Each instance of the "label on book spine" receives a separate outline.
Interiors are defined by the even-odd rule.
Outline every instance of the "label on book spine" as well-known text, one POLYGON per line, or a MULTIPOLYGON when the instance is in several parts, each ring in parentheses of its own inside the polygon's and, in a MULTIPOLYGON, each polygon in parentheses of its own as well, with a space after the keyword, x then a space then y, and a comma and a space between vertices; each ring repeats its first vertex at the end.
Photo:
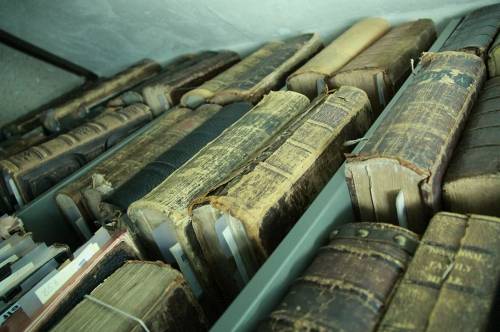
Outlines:
POLYGON ((95 243, 92 243, 85 248, 72 262, 62 269, 35 292, 36 295, 42 304, 45 304, 64 284, 68 280, 87 262, 100 250, 99 245, 95 243))

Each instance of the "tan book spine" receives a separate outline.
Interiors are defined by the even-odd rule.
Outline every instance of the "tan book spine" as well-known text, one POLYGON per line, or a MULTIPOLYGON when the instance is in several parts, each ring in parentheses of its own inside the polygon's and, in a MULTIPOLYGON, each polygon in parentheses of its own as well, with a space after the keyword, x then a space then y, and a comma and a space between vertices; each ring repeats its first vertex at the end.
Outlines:
POLYGON ((185 94, 181 99, 181 104, 190 107, 194 107, 204 102, 214 103, 223 105, 239 101, 247 101, 255 104, 266 94, 270 91, 279 89, 284 82, 287 75, 316 53, 323 46, 318 34, 305 34, 300 36, 281 41, 271 42, 265 45, 232 67, 193 90, 185 94))
POLYGON ((380 38, 390 29, 390 25, 385 19, 379 18, 367 18, 356 23, 338 37, 326 47, 312 58, 303 66, 289 76, 287 80, 287 89, 301 93, 313 99, 317 94, 317 81, 325 82, 335 73, 361 52, 380 38))
POLYGON ((347 157, 346 176, 354 208, 360 219, 407 224, 410 229, 422 234, 430 217, 440 207, 442 178, 463 126, 485 76, 485 67, 483 61, 477 56, 461 52, 442 52, 438 53, 426 53, 421 60, 422 68, 391 110, 360 151, 347 157), (395 207, 399 196, 400 202, 399 210, 395 207))
MULTIPOLYGON (((187 285, 181 274, 169 266, 160 262, 130 261, 120 268, 90 293, 90 297, 120 310, 142 321, 150 331, 205 331, 208 327, 206 319, 200 307, 187 285)), ((50 331, 96 331, 119 332, 139 331, 144 329, 138 321, 116 312, 89 298, 85 298, 50 331)))
POLYGON ((153 76, 161 70, 161 66, 152 60, 145 59, 113 77, 103 81, 97 85, 85 91, 78 97, 70 100, 60 105, 46 111, 41 117, 43 125, 47 130, 58 133, 61 129, 61 122, 70 119, 84 118, 90 108, 139 83, 144 80, 153 76))
POLYGON ((106 113, 68 132, 37 146, 32 147, 21 153, 0 161, 0 167, 3 177, 2 187, 5 191, 3 196, 13 204, 14 200, 19 206, 33 199, 69 175, 113 145, 119 140, 152 119, 152 114, 146 105, 136 104, 118 111, 106 113))
POLYGON ((297 93, 280 91, 270 93, 256 106, 239 120, 227 129, 216 139, 207 145, 151 192, 142 199, 132 204, 127 211, 132 223, 131 227, 137 228, 141 238, 150 249, 158 253, 162 247, 168 249, 164 256, 172 258, 168 250, 179 244, 187 260, 188 266, 180 261, 181 268, 192 269, 191 273, 186 270, 182 272, 186 275, 195 273, 199 281, 188 280, 192 285, 199 282, 204 290, 211 291, 211 283, 206 264, 203 259, 199 248, 192 246, 194 235, 189 217, 188 208, 190 204, 194 199, 216 187, 240 167, 249 161, 292 121, 304 111, 309 102, 305 96, 297 93))
POLYGON ((431 19, 423 19, 406 23, 393 28, 382 37, 356 57, 334 75, 328 82, 328 86, 333 88, 345 85, 354 86, 363 90, 368 94, 372 107, 376 114, 381 112, 404 81, 411 71, 411 58, 416 62, 419 58, 422 52, 428 50, 436 38, 435 27, 431 19))
POLYGON ((212 194, 201 201, 206 205, 197 208, 193 213, 193 226, 199 243, 210 266, 214 268, 220 287, 229 293, 236 295, 242 286, 233 281, 234 275, 238 273, 233 260, 227 258, 217 234, 217 223, 225 222, 238 246, 238 255, 244 256, 244 264, 242 273, 244 281, 248 280, 271 253, 345 159, 343 154, 349 150, 342 143, 361 137, 370 126, 372 117, 368 98, 365 92, 359 89, 345 86, 324 99, 275 151, 263 151, 264 157, 257 159, 248 172, 219 189, 220 193, 212 194))
POLYGON ((80 218, 84 219, 87 224, 99 219, 99 207, 104 198, 110 195, 136 174, 146 165, 159 155, 173 146, 220 110, 220 105, 204 105, 193 111, 187 108, 177 107, 160 116, 149 129, 131 141, 124 147, 108 158, 98 164, 77 180, 63 188, 56 195, 56 202, 68 221, 73 224, 80 218))
POLYGON ((488 324, 489 317, 497 292, 500 279, 500 248, 497 241, 500 236, 500 219, 477 215, 464 215, 442 212, 433 217, 409 267, 396 290, 379 327, 378 331, 404 332, 413 331, 485 331, 488 324))
POLYGON ((444 208, 448 211, 462 213, 473 213, 496 216, 500 216, 500 206, 499 202, 500 192, 500 139, 498 133, 500 126, 500 89, 495 83, 500 84, 500 77, 488 81, 481 93, 468 119, 464 130, 454 152, 444 178, 442 195, 444 208))

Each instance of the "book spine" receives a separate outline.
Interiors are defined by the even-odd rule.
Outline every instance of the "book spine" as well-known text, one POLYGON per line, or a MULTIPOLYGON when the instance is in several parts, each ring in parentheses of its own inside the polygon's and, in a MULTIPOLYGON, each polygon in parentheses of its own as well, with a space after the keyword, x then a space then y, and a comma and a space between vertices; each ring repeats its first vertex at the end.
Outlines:
POLYGON ((28 202, 88 162, 113 145, 119 140, 148 121, 152 119, 152 114, 147 106, 138 104, 113 112, 104 114, 93 120, 51 140, 40 145, 31 148, 21 153, 0 161, 0 166, 5 178, 11 178, 24 202, 28 202))
POLYGON ((468 14, 445 43, 441 49, 441 51, 461 51, 473 54, 485 59, 489 46, 493 41, 500 27, 498 25, 498 21, 500 17, 500 5, 496 4, 497 5, 486 6, 478 9, 468 14))
POLYGON ((70 100, 62 105, 49 109, 41 115, 41 120, 45 128, 52 132, 59 132, 64 129, 61 124, 64 122, 74 122, 83 121, 87 116, 91 108, 122 91, 127 89, 156 74, 161 70, 161 66, 152 60, 146 59, 111 78, 104 81, 85 91, 78 97, 70 100))
POLYGON ((293 73, 287 78, 287 87, 289 90, 299 92, 311 98, 317 95, 317 82, 313 79, 320 79, 325 82, 335 73, 361 52, 381 37, 390 29, 390 25, 386 20, 379 18, 367 18, 356 23, 338 37, 323 50, 316 55, 303 66, 293 73))
MULTIPOLYGON (((168 248, 180 246, 184 258, 181 263, 188 269, 187 262, 194 272, 185 272, 199 278, 205 290, 210 291, 212 283, 199 248, 190 246, 195 237, 188 218, 188 207, 195 198, 218 186, 236 170, 250 160, 293 120, 304 111, 310 101, 306 97, 297 93, 280 91, 270 93, 256 106, 214 140, 207 145, 146 196, 130 205, 128 212, 133 227, 138 229, 142 241, 153 253, 160 254, 162 247, 167 249, 163 255, 168 259, 173 260, 168 248), (168 231, 159 231, 165 227, 168 231)), ((190 278, 191 285, 197 284, 190 278)))
POLYGON ((239 61, 239 54, 229 51, 223 51, 216 54, 194 62, 188 67, 181 71, 174 72, 168 79, 162 82, 146 87, 142 90, 142 95, 146 104, 151 107, 154 112, 162 112, 161 105, 164 99, 169 106, 179 103, 182 95, 217 75, 239 61))
POLYGON ((359 152, 348 156, 346 167, 346 176, 354 207, 359 216, 363 220, 370 216, 372 220, 398 222, 398 218, 393 200, 398 192, 402 191, 406 200, 406 213, 409 227, 419 232, 425 229, 425 222, 433 212, 439 209, 442 177, 465 121, 476 97, 476 93, 484 80, 485 70, 482 60, 477 56, 459 52, 443 52, 439 53, 426 53, 422 58, 422 67, 394 106, 359 152), (394 180, 386 181, 387 176, 394 180))
POLYGON ((382 316, 385 306, 389 303, 392 292, 405 271, 418 244, 418 236, 400 227, 379 223, 354 223, 342 226, 333 232, 328 245, 321 248, 312 263, 294 283, 282 300, 260 327, 261 331, 277 331, 290 329, 352 331, 374 331, 382 316))
POLYGON ((185 94, 181 99, 181 104, 189 107, 193 107, 204 102, 209 102, 223 105, 238 101, 248 101, 256 104, 266 93, 284 83, 286 75, 319 50, 321 43, 318 36, 313 34, 306 34, 280 42, 273 42, 267 44, 232 67, 193 90, 185 94))
POLYGON ((377 116, 384 108, 409 74, 411 70, 410 59, 417 61, 421 53, 429 48, 436 38, 436 31, 433 22, 427 19, 423 19, 403 24, 392 29, 341 69, 328 82, 329 87, 338 87, 344 85, 354 86, 364 90, 368 95, 374 112, 377 116))
POLYGON ((497 166, 500 162, 500 142, 497 138, 497 132, 500 126, 500 111, 497 106, 500 101, 500 93, 496 85, 487 85, 494 80, 490 80, 485 85, 474 108, 471 113, 458 143, 446 172, 443 185, 443 203, 447 211, 463 213, 475 213, 487 215, 500 215, 500 207, 497 203, 497 198, 500 194, 500 176, 497 166))
POLYGON ((484 330, 488 324, 488 320, 497 292, 498 283, 500 279, 500 266, 498 262, 500 250, 497 244, 500 233, 500 219, 475 215, 464 215, 442 212, 433 217, 409 267, 396 290, 378 331, 461 331, 484 330))
POLYGON ((220 109, 220 106, 216 106, 219 111, 192 131, 177 143, 159 155, 152 161, 146 165, 134 176, 129 179, 121 186, 114 191, 105 201, 119 208, 120 210, 125 211, 131 203, 138 200, 151 191, 165 179, 186 162, 202 148, 207 144, 219 136, 224 130, 235 122, 252 108, 251 103, 239 103, 226 106, 220 109))

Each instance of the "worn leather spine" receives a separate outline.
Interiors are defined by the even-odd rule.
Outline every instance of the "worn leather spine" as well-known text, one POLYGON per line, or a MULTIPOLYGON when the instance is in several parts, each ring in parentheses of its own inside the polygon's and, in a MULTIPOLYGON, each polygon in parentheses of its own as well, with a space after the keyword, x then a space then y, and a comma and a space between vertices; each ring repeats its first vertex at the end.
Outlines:
POLYGON ((385 314, 378 331, 427 331, 484 331, 489 323, 489 317, 497 292, 500 279, 500 246, 498 240, 500 233, 500 218, 477 215, 465 215, 442 212, 433 217, 409 267, 401 281, 385 314))
POLYGON ((390 25, 385 19, 379 18, 367 18, 356 23, 343 33, 296 71, 287 78, 287 88, 292 91, 296 91, 305 95, 312 99, 318 94, 318 80, 323 83, 330 79, 335 73, 361 52, 380 38, 390 29, 390 25))
POLYGON ((17 204, 21 205, 30 201, 69 175, 113 145, 118 141, 152 119, 152 114, 146 105, 136 104, 115 112, 106 113, 70 131, 40 145, 31 148, 21 153, 0 161, 0 168, 2 175, 1 188, 3 192, 1 196, 12 208, 17 204))
POLYGON ((65 130, 72 128, 67 124, 72 124, 80 122, 86 118, 91 108, 120 93, 138 84, 142 81, 155 75, 161 70, 161 66, 152 60, 148 59, 144 59, 126 70, 109 79, 105 80, 94 86, 84 91, 76 98, 70 100, 58 106, 56 106, 44 112, 41 116, 41 122, 46 129, 51 132, 59 132, 65 130))
POLYGON ((488 52, 488 58, 487 62, 489 77, 495 77, 500 76, 500 35, 499 33, 490 48, 488 52))
POLYGON ((473 11, 467 15, 441 48, 441 51, 461 51, 474 54, 484 59, 486 58, 489 48, 500 28, 500 4, 495 4, 493 5, 485 6, 473 11))
MULTIPOLYGON (((167 331, 203 331, 208 329, 206 318, 187 285, 181 274, 169 266, 160 262, 152 262, 130 261, 120 268, 90 293, 92 297, 121 310, 143 321, 150 331, 154 332, 167 331)), ((105 331, 112 332, 139 331, 144 329, 138 322, 115 312, 87 298, 82 301, 52 329, 53 332, 62 331, 105 331)))
POLYGON ((292 285, 282 301, 261 325, 259 331, 338 331, 363 332, 374 331, 391 297, 393 290, 405 272, 418 244, 418 237, 413 233, 403 228, 383 223, 350 223, 332 231, 328 245, 321 248, 309 267, 305 271, 292 285))
POLYGON ((485 67, 483 61, 477 56, 462 52, 440 52, 438 53, 426 53, 421 60, 422 67, 394 105, 360 151, 347 157, 346 177, 354 209, 361 221, 369 220, 394 223, 405 222, 410 229, 422 234, 431 215, 440 209, 442 178, 467 117, 485 77, 485 67), (395 203, 398 194, 404 203, 399 218, 395 203))
POLYGON ((444 178, 443 187, 443 203, 446 211, 465 213, 472 213, 496 216, 500 216, 500 138, 499 134, 500 126, 500 87, 494 83, 500 84, 500 77, 489 80, 481 94, 469 117, 444 178))
MULTIPOLYGON (((245 237, 247 241, 241 241, 237 244, 241 252, 247 252, 245 257, 253 258, 245 267, 248 278, 252 276, 283 238, 323 187, 342 163, 348 148, 343 145, 346 141, 361 137, 370 126, 372 117, 369 101, 365 92, 359 89, 345 86, 323 99, 291 132, 277 147, 274 143, 240 174, 198 202, 210 206, 220 214, 224 214, 235 223, 234 229, 243 228, 241 236, 236 230, 233 238, 245 237)), ((216 221, 193 217, 193 226, 198 241, 209 264, 214 270, 221 288, 236 295, 241 288, 232 279, 236 271, 234 260, 225 256, 216 233, 216 221)))
POLYGON ((431 19, 421 19, 416 21, 405 23, 393 28, 382 37, 356 57, 334 75, 328 82, 328 86, 332 88, 344 85, 355 86, 365 91, 368 95, 374 112, 378 115, 388 103, 407 77, 411 71, 411 59, 417 62, 422 52, 428 50, 436 38, 436 32, 434 24, 431 19))
MULTIPOLYGON (((165 242, 170 246, 176 243, 180 245, 204 292, 209 293, 216 292, 200 249, 196 242, 189 215, 188 207, 193 200, 219 185, 235 171, 249 161, 291 122, 295 118, 303 112, 309 103, 308 98, 295 92, 283 91, 270 93, 256 106, 214 140, 207 145, 175 172, 142 199, 131 204, 128 210, 128 215, 131 220, 131 227, 136 229, 144 243, 154 252, 159 253, 160 249, 155 242, 155 233, 166 237, 165 242), (161 231, 164 224, 169 231, 161 231)), ((217 300, 223 301, 222 297, 217 300)))
POLYGON ((107 105, 118 106, 122 106, 137 102, 143 103, 147 105, 157 114, 168 109, 174 105, 178 104, 183 94, 212 78, 240 60, 237 53, 230 51, 221 51, 219 52, 207 51, 201 52, 193 56, 188 60, 176 66, 170 66, 169 70, 166 70, 135 88, 110 101, 107 105))
MULTIPOLYGON (((130 178, 110 195, 100 207, 99 216, 100 220, 108 220, 115 215, 117 210, 126 213, 128 206, 143 197, 151 191, 196 154, 202 148, 216 138, 227 128, 249 111, 253 107, 251 103, 244 102, 227 105, 223 107, 215 114, 169 149, 164 152, 155 159, 143 167, 137 174, 130 178)), ((211 106, 221 108, 217 105, 211 106)))
POLYGON ((174 108, 157 118, 147 130, 133 139, 128 144, 108 158, 102 161, 93 167, 83 176, 59 190, 56 196, 56 201, 67 221, 73 224, 76 218, 82 217, 90 225, 100 217, 94 211, 99 211, 99 207, 104 199, 112 195, 115 190, 119 188, 149 163, 181 140, 220 110, 220 106, 214 105, 203 105, 193 111, 187 108, 179 107, 174 108))
POLYGON ((223 105, 233 102, 246 101, 256 104, 266 94, 270 91, 279 89, 285 82, 286 76, 312 56, 323 46, 318 34, 306 34, 280 41, 268 43, 232 67, 193 90, 185 94, 181 99, 181 105, 193 107, 205 102, 223 105))

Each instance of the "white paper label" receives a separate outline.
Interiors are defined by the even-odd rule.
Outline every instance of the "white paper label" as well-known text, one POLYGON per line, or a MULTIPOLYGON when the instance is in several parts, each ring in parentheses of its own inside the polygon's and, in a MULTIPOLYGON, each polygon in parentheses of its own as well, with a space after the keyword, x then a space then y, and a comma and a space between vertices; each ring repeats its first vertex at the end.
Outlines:
POLYGON ((18 283, 19 283, 31 274, 35 266, 32 262, 31 262, 27 264, 18 269, 17 271, 13 273, 1 282, 0 283, 0 293, 2 296, 4 295, 13 287, 18 283))
POLYGON ((189 284, 194 295, 198 298, 202 295, 203 291, 187 258, 185 255, 183 250, 180 244, 176 243, 175 245, 170 248, 170 251, 174 257, 177 262, 182 273, 186 279, 189 284))
POLYGON ((36 295, 42 304, 45 304, 64 284, 66 282, 88 261, 92 258, 95 253, 99 251, 99 245, 95 243, 92 243, 85 248, 75 259, 62 269, 35 292, 36 295))
POLYGON ((0 255, 2 255, 13 247, 12 246, 9 242, 8 244, 4 245, 0 250, 0 255))
POLYGON ((10 263, 12 263, 18 260, 20 258, 16 255, 13 255, 9 257, 1 263, 0 264, 0 268, 1 268, 10 263))

